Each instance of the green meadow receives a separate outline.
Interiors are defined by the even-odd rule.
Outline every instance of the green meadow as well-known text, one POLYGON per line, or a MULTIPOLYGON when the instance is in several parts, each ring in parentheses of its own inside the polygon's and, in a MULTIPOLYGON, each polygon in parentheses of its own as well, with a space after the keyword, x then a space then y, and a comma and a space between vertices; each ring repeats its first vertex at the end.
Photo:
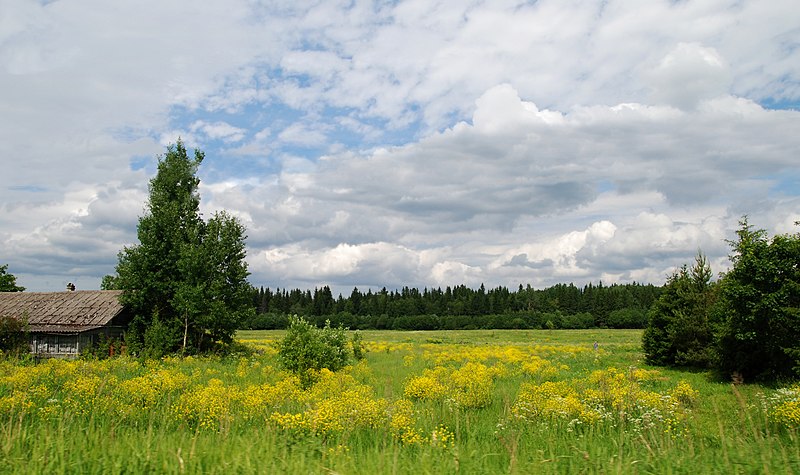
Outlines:
POLYGON ((298 378, 281 370, 276 350, 282 331, 242 331, 236 337, 253 351, 230 357, 174 358, 146 361, 125 357, 101 360, 26 362, 7 360, 0 362, 0 473, 297 473, 384 474, 677 473, 800 473, 799 387, 780 388, 724 383, 705 373, 649 367, 642 360, 640 330, 477 330, 429 332, 362 331, 365 358, 336 373, 321 371, 311 387, 301 387, 298 378))

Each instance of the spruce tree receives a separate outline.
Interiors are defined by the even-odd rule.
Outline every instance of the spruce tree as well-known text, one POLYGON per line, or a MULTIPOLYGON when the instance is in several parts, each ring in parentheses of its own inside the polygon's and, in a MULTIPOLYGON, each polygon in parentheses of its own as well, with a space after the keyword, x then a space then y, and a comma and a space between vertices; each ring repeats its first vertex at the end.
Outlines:
POLYGON ((711 280, 711 270, 706 258, 699 253, 691 269, 684 265, 670 277, 660 297, 652 306, 648 315, 648 324, 643 334, 643 349, 647 363, 665 366, 684 366, 707 367, 713 362, 713 326, 712 309, 715 292, 715 287, 711 280))

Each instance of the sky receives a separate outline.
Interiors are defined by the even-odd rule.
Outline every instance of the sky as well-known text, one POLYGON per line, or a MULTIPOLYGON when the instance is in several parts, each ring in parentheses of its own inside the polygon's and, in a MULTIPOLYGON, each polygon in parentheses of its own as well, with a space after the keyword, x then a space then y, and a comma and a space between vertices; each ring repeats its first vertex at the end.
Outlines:
POLYGON ((118 251, 137 242, 136 229, 159 158, 178 139, 207 156, 199 169, 202 215, 226 209, 246 226, 250 282, 258 287, 311 289, 328 285, 337 293, 380 288, 468 286, 548 287, 557 283, 662 283, 678 267, 704 252, 716 274, 729 268, 730 244, 742 217, 770 234, 797 233, 800 216, 800 11, 795 0, 750 0, 328 1, 0 0, 0 260, 28 291, 58 291, 71 281, 80 289, 98 289, 102 276, 114 273, 118 251))

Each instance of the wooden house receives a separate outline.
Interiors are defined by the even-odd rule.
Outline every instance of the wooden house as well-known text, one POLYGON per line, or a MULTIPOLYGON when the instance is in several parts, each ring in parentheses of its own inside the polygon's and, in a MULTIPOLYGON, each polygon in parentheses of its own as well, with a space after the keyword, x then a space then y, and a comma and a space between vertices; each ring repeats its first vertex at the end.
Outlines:
POLYGON ((48 292, 0 292, 0 315, 27 319, 32 354, 43 357, 75 358, 84 350, 97 342, 102 335, 108 338, 121 338, 130 321, 131 317, 119 300, 122 291, 105 291, 87 290, 82 291, 48 292))

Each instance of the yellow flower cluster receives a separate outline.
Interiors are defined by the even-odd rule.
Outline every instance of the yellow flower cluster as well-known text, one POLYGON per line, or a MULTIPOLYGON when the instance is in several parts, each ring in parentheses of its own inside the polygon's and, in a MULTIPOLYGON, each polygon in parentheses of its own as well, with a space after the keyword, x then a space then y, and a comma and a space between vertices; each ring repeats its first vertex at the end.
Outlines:
POLYGON ((586 423, 626 421, 628 426, 635 431, 662 427, 668 432, 676 433, 680 431, 687 411, 698 399, 698 392, 685 381, 680 381, 677 386, 666 394, 645 390, 640 382, 657 379, 660 374, 656 371, 631 369, 625 372, 612 368, 594 371, 584 380, 546 382, 539 384, 523 383, 511 412, 516 418, 528 421, 556 418, 586 423))
POLYGON ((438 367, 432 370, 426 369, 421 376, 412 377, 407 382, 404 388, 404 393, 405 397, 416 400, 439 400, 444 398, 447 392, 447 388, 439 381, 445 376, 440 373, 446 372, 446 368, 442 367, 438 367))
POLYGON ((262 355, 271 356, 277 355, 278 351, 278 345, 279 341, 275 339, 268 338, 264 338, 260 339, 256 339, 238 340, 244 343, 253 348, 256 352, 262 355))
POLYGON ((458 407, 469 408, 478 408, 487 406, 491 403, 494 384, 494 378, 497 372, 486 366, 480 363, 468 362, 462 367, 453 371, 450 375, 448 383, 449 393, 450 400, 454 402, 458 407))
POLYGON ((469 362, 456 370, 441 366, 424 370, 423 375, 410 378, 406 384, 404 390, 405 397, 417 400, 446 400, 458 407, 469 408, 477 408, 484 407, 491 403, 495 377, 505 372, 505 366, 488 367, 481 363, 469 362))
POLYGON ((548 381, 540 384, 524 383, 521 387, 517 399, 512 409, 512 414, 519 419, 528 420, 556 418, 565 419, 577 419, 584 422, 595 422, 601 419, 604 414, 582 401, 576 389, 564 381, 552 382, 548 381))
POLYGON ((763 401, 765 410, 770 421, 782 426, 792 429, 800 429, 800 382, 792 386, 778 389, 768 398, 763 401))
POLYGON ((431 432, 430 441, 431 446, 445 449, 452 448, 455 443, 455 434, 442 424, 435 429, 431 432))
POLYGON ((308 415, 304 413, 281 413, 275 412, 270 416, 269 421, 279 428, 286 431, 299 432, 301 433, 310 432, 311 424, 308 419, 308 415))
POLYGON ((318 381, 307 391, 295 391, 296 401, 306 406, 305 411, 298 413, 273 412, 269 420, 281 429, 302 432, 308 432, 319 435, 363 428, 373 428, 386 424, 388 403, 385 399, 375 399, 372 388, 358 383, 351 375, 344 373, 335 373, 323 368, 319 373, 318 381))
POLYGON ((64 400, 64 406, 80 414, 88 414, 97 409, 100 404, 101 395, 100 391, 103 386, 110 387, 116 383, 116 378, 112 377, 104 379, 95 374, 89 374, 87 375, 80 375, 68 380, 64 383, 63 387, 67 394, 64 400))
POLYGON ((269 418, 269 422, 278 429, 301 435, 325 436, 348 431, 388 427, 391 435, 404 444, 423 444, 428 443, 440 447, 451 446, 453 442, 453 434, 443 427, 438 428, 430 437, 425 437, 417 427, 416 412, 411 401, 403 398, 392 403, 382 398, 375 398, 371 387, 357 383, 350 375, 322 370, 316 383, 309 389, 298 394, 296 402, 301 403, 307 407, 303 412, 273 412, 269 418))
MULTIPOLYGON (((658 370, 649 370, 641 368, 632 367, 628 369, 627 377, 628 379, 640 382, 651 381, 656 380, 661 377, 661 372, 658 370)), ((614 368, 610 368, 617 372, 619 372, 614 368)))
POLYGON ((193 379, 177 368, 180 360, 142 363, 128 358, 116 358, 102 361, 59 360, 55 358, 34 366, 4 367, 0 383, 0 413, 25 410, 32 413, 35 407, 39 415, 45 417, 56 417, 64 414, 83 415, 109 415, 119 419, 140 419, 147 416, 150 410, 160 404, 165 405, 178 393, 191 386, 193 379))
POLYGON ((251 419, 261 416, 266 416, 269 410, 286 402, 295 400, 301 392, 301 386, 299 378, 295 376, 289 376, 278 381, 274 384, 253 385, 249 385, 240 391, 236 392, 235 399, 239 413, 246 419, 251 419))
POLYGON ((30 412, 35 407, 35 403, 27 392, 23 391, 13 391, 10 395, 0 398, 0 414, 25 414, 30 412))
MULTIPOLYGON (((626 373, 612 367, 604 370, 596 370, 589 375, 588 380, 591 386, 584 393, 586 397, 618 413, 625 413, 633 411, 638 407, 644 406, 649 407, 661 407, 663 395, 643 389, 640 384, 642 373, 638 373, 633 369, 626 373)), ((648 377, 655 377, 651 373, 648 377)))
POLYGON ((221 380, 213 378, 204 386, 196 387, 182 393, 177 401, 173 406, 173 410, 178 419, 185 421, 200 428, 217 430, 232 419, 232 402, 238 398, 237 388, 226 387, 221 380))
POLYGON ((189 376, 177 370, 164 368, 150 367, 145 374, 119 382, 114 393, 118 409, 121 415, 128 415, 132 416, 142 410, 148 410, 165 400, 171 393, 188 387, 191 383, 189 376))
POLYGON ((681 404, 687 407, 690 407, 694 405, 699 397, 699 392, 691 387, 688 382, 681 380, 673 390, 669 393, 672 398, 681 404))
POLYGON ((537 354, 545 355, 566 354, 573 356, 594 352, 588 345, 576 345, 572 344, 556 345, 555 344, 545 345, 538 344, 536 345, 532 345, 537 354))
POLYGON ((538 356, 533 355, 521 364, 521 369, 523 373, 542 379, 551 378, 557 376, 560 371, 565 371, 569 369, 568 365, 560 364, 556 365, 545 359, 538 356))
POLYGON ((299 435, 305 434, 323 436, 357 430, 387 427, 394 438, 405 444, 419 445, 424 444, 442 448, 451 447, 454 442, 454 435, 445 426, 439 426, 427 437, 417 426, 416 411, 412 402, 406 398, 390 402, 382 398, 375 398, 373 389, 369 386, 358 383, 352 375, 345 372, 334 373, 323 368, 319 373, 315 384, 307 390, 298 392, 294 401, 306 407, 302 412, 286 412, 274 411, 269 418, 269 422, 277 428, 299 435))
POLYGON ((520 363, 529 357, 530 353, 517 346, 509 345, 491 345, 471 346, 451 344, 423 344, 423 357, 434 362, 435 364, 440 365, 452 362, 477 362, 500 361, 513 364, 520 363))
MULTIPOLYGON (((442 448, 453 447, 455 435, 436 419, 442 409, 469 409, 489 407, 497 396, 496 383, 503 379, 504 389, 523 379, 511 412, 517 421, 565 420, 569 425, 625 422, 626 429, 642 430, 658 427, 673 433, 679 430, 687 410, 698 400, 698 392, 683 380, 670 390, 657 392, 651 388, 662 387, 664 379, 657 370, 607 368, 567 381, 554 381, 572 366, 591 364, 595 353, 587 346, 515 344, 456 345, 432 342, 420 345, 408 343, 364 343, 377 360, 381 353, 400 352, 395 361, 402 361, 407 375, 413 368, 428 367, 406 379, 401 399, 394 400, 376 397, 374 388, 364 381, 376 381, 367 360, 335 373, 324 369, 315 374, 313 385, 303 389, 299 378, 272 367, 273 357, 242 358, 234 361, 201 357, 169 358, 145 362, 123 357, 100 361, 74 361, 52 360, 31 366, 0 361, 0 414, 30 417, 113 417, 115 421, 184 425, 204 430, 222 430, 241 424, 262 424, 303 437, 345 436, 354 431, 383 431, 401 443, 442 448)), ((797 400, 786 397, 769 405, 771 419, 796 428, 800 418, 797 400)), ((396 389, 387 385, 387 394, 396 389)))
POLYGON ((800 428, 800 401, 795 400, 793 401, 787 401, 780 404, 773 408, 771 415, 773 420, 791 428, 800 428))
POLYGON ((404 444, 409 445, 420 445, 425 443, 426 439, 416 427, 414 406, 412 402, 407 399, 399 399, 391 405, 388 412, 389 416, 389 427, 393 436, 404 444))
POLYGON ((278 381, 274 384, 250 385, 243 387, 224 384, 219 378, 212 378, 204 385, 195 386, 181 393, 172 410, 178 420, 200 428, 216 430, 223 427, 234 418, 248 420, 259 417, 268 418, 268 414, 281 404, 299 399, 302 393, 299 379, 295 376, 290 376, 278 381))

